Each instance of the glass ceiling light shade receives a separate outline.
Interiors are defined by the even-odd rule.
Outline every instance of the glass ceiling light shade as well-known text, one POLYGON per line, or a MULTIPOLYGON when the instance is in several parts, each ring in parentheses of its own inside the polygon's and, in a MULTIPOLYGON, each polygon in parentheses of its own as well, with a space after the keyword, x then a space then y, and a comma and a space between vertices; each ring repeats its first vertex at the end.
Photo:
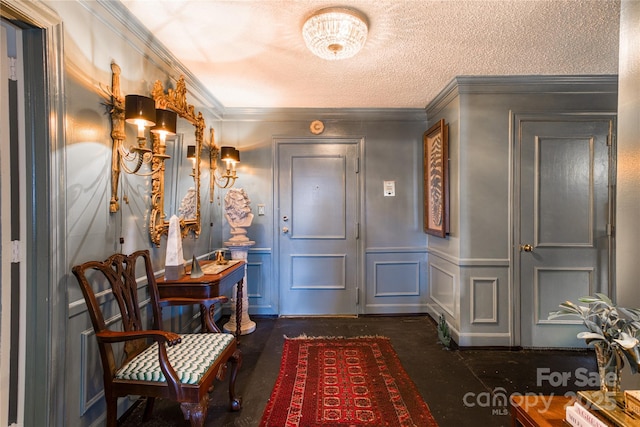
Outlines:
POLYGON ((350 58, 360 51, 366 40, 368 33, 368 26, 367 21, 363 14, 355 10, 341 7, 332 7, 319 10, 306 20, 302 29, 303 38, 310 51, 321 58, 329 60, 334 60, 350 58))

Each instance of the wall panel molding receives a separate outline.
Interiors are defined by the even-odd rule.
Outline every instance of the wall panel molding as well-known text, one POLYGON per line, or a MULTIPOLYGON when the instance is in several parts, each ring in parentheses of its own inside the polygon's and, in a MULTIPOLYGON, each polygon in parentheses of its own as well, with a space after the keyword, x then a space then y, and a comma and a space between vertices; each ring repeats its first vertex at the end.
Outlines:
POLYGON ((429 255, 435 256, 460 267, 476 267, 480 266, 503 267, 509 267, 511 262, 509 258, 462 258, 454 256, 432 248, 428 248, 427 251, 429 255))
POLYGON ((97 349, 97 343, 95 337, 95 333, 93 329, 87 329, 80 334, 80 385, 80 416, 82 416, 94 405, 101 400, 104 395, 104 388, 100 386, 99 392, 92 396, 89 395, 90 389, 88 382, 90 378, 103 377, 95 374, 95 369, 91 368, 91 372, 89 372, 89 366, 88 355, 92 354, 98 357, 99 369, 98 373, 102 373, 101 363, 97 349), (96 348, 95 351, 90 352, 89 347, 92 342, 96 348))
POLYGON ((471 324, 498 324, 498 277, 470 277, 470 283, 471 295, 470 314, 471 324), (482 316, 482 313, 491 312, 491 316, 482 316), (483 302, 491 305, 488 307, 480 305, 483 302))
POLYGON ((395 253, 427 253, 427 246, 421 247, 423 246, 415 247, 411 246, 409 247, 371 247, 365 248, 365 254, 374 254, 395 253))
POLYGON ((429 297, 439 306, 451 316, 454 317, 455 307, 456 284, 458 281, 455 273, 446 270, 439 266, 429 263, 428 267, 429 283, 429 297), (451 301, 444 300, 444 297, 445 297, 451 301))
MULTIPOLYGON (((373 263, 374 267, 373 287, 374 291, 374 297, 414 296, 420 296, 420 262, 414 261, 378 261, 373 263), (413 283, 407 284, 404 291, 395 291, 383 290, 391 287, 395 283, 382 283, 383 277, 385 273, 389 273, 396 278, 400 277, 408 279, 409 277, 413 277, 413 283), (401 267, 402 271, 398 271, 392 267, 401 267), (408 267, 413 267, 412 271, 408 267), (381 270, 389 270, 386 272, 381 270)), ((397 283, 398 280, 393 281, 397 283)))
POLYGON ((265 296, 264 291, 264 283, 262 279, 264 272, 264 262, 247 262, 247 281, 255 291, 252 294, 250 291, 249 286, 247 286, 247 293, 250 298, 261 298, 265 296), (250 282, 248 279, 249 275, 250 275, 252 279, 250 282))

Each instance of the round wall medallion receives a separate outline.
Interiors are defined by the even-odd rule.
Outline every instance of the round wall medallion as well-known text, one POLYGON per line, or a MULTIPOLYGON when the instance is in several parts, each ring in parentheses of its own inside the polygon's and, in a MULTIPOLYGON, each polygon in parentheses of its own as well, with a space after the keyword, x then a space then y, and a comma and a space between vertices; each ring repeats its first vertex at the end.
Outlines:
POLYGON ((314 134, 321 134, 324 130, 324 126, 323 122, 319 120, 316 120, 310 123, 310 131, 314 134))

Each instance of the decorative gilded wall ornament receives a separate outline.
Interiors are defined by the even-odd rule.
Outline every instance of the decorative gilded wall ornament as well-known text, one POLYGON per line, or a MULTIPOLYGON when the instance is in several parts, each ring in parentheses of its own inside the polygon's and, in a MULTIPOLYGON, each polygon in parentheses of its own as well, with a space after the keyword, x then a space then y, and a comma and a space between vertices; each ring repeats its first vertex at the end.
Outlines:
MULTIPOLYGON (((177 82, 175 89, 168 89, 165 94, 161 81, 156 81, 151 94, 156 103, 156 108, 168 109, 177 113, 179 117, 186 120, 195 127, 195 166, 193 170, 193 177, 194 183, 193 190, 195 194, 189 195, 195 198, 195 210, 190 209, 189 212, 194 212, 194 217, 180 217, 180 224, 181 234, 184 239, 192 231, 197 238, 201 232, 200 215, 200 162, 205 122, 201 112, 196 112, 194 106, 189 104, 186 99, 186 83, 182 75, 177 82)), ((152 184, 150 226, 150 236, 153 243, 159 247, 162 235, 168 235, 169 223, 165 209, 165 169, 163 164, 158 171, 152 175, 152 184)), ((153 140, 153 150, 160 150, 160 142, 158 137, 154 135, 153 140)))
POLYGON ((112 83, 110 88, 106 88, 102 87, 103 92, 106 94, 109 100, 107 104, 111 118, 112 157, 111 189, 110 210, 111 213, 116 213, 119 209, 118 189, 120 173, 120 153, 119 149, 122 145, 126 137, 125 126, 125 99, 120 90, 120 79, 121 69, 116 63, 111 63, 112 77, 112 83))
POLYGON ((118 191, 120 177, 122 172, 143 176, 149 176, 157 172, 164 165, 164 161, 171 157, 165 154, 164 147, 158 147, 148 148, 145 133, 145 128, 152 125, 151 134, 157 137, 157 131, 166 134, 174 134, 170 122, 172 113, 162 115, 163 120, 162 125, 155 124, 156 116, 160 111, 155 109, 154 101, 145 96, 135 95, 123 96, 120 90, 120 79, 121 69, 117 64, 111 63, 112 75, 112 87, 99 86, 107 99, 106 103, 111 119, 112 156, 111 179, 111 187, 110 212, 114 213, 119 210, 118 191), (126 137, 125 122, 135 123, 141 118, 145 120, 143 127, 138 129, 137 145, 125 146, 126 137), (146 102, 146 107, 140 112, 136 111, 137 107, 141 107, 146 102), (149 170, 140 168, 146 164, 152 165, 149 170), (144 117, 136 117, 136 112, 140 114, 144 113, 144 117), (126 111, 133 106, 133 111, 126 111))
POLYGON ((219 155, 220 149, 215 142, 215 132, 213 126, 210 129, 210 138, 209 142, 207 146, 209 153, 210 180, 209 183, 209 202, 212 203, 214 202, 214 195, 217 166, 217 159, 219 155))

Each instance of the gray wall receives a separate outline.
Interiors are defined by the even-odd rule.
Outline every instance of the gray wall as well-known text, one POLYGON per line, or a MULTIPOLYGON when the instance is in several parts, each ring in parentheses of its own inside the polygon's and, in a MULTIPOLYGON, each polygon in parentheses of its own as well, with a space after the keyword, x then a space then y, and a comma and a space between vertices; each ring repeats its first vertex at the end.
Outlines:
MULTIPOLYGON (((66 234, 56 250, 66 253, 66 267, 57 281, 66 293, 67 309, 66 335, 64 425, 90 425, 104 417, 104 402, 101 398, 102 388, 101 366, 94 335, 79 286, 70 272, 71 266, 91 260, 101 260, 116 252, 128 253, 141 249, 150 249, 155 270, 159 273, 163 271, 166 248, 166 238, 158 248, 150 242, 149 230, 151 178, 121 173, 120 187, 120 211, 109 213, 111 166, 111 124, 106 103, 109 99, 104 90, 111 86, 111 62, 121 67, 120 87, 122 94, 140 94, 149 96, 154 82, 159 79, 166 88, 173 87, 181 74, 186 74, 188 91, 186 100, 204 114, 207 130, 204 137, 209 137, 208 127, 220 127, 219 111, 213 98, 199 88, 199 83, 184 70, 175 67, 162 47, 147 43, 133 32, 135 21, 127 28, 98 2, 49 2, 64 24, 64 62, 63 85, 65 97, 64 176, 65 189, 55 199, 65 200, 66 234)), ((202 230, 199 240, 189 235, 183 242, 184 258, 190 260, 193 254, 199 256, 220 245, 221 233, 220 209, 217 204, 208 202, 208 169, 204 167, 201 182, 202 206, 202 230)), ((193 308, 182 312, 182 318, 172 318, 177 309, 163 313, 176 331, 189 330, 189 319, 199 311, 193 308)), ((135 129, 126 124, 127 144, 135 142, 135 129)), ((132 401, 120 400, 120 412, 124 411, 132 401)), ((111 298, 107 296, 102 301, 107 306, 111 298)), ((186 126, 192 130, 189 137, 193 140, 193 127, 186 126)))
POLYGON ((450 184, 450 233, 445 239, 430 236, 428 240, 428 278, 430 294, 429 312, 435 319, 443 313, 452 328, 456 341, 463 346, 485 345, 494 346, 516 345, 514 329, 517 300, 513 280, 511 215, 513 210, 511 179, 512 155, 511 116, 520 113, 558 113, 575 112, 616 113, 616 76, 575 77, 456 77, 427 108, 429 126, 443 118, 449 124, 450 184), (474 322, 473 311, 484 313, 498 313, 494 322, 474 322), (496 298, 479 298, 473 292, 486 292, 486 284, 497 287, 496 298), (475 301, 481 301, 483 305, 472 307, 475 301))
POLYGON ((640 303, 640 263, 638 263, 637 247, 640 240, 640 123, 639 117, 640 105, 640 25, 640 2, 630 0, 622 1, 621 10, 621 33, 620 37, 621 49, 619 70, 618 135, 617 200, 616 236, 617 250, 616 274, 617 278, 617 299, 627 305, 638 307, 640 303))
MULTIPOLYGON (((275 243, 277 231, 274 227, 276 203, 273 199, 274 137, 288 137, 313 138, 308 125, 314 120, 324 120, 326 130, 317 138, 344 136, 363 138, 364 149, 360 178, 363 182, 361 239, 362 245, 360 282, 365 294, 358 309, 360 313, 417 313, 426 311, 427 281, 424 275, 426 258, 426 237, 422 230, 421 136, 425 129, 426 116, 422 110, 285 110, 257 112, 235 109, 225 111, 221 144, 236 146, 241 151, 240 177, 236 185, 245 189, 249 195, 255 214, 258 204, 265 204, 266 216, 255 216, 247 236, 257 244, 249 251, 248 268, 248 287, 252 314, 277 314, 280 295, 277 281, 275 243), (392 268, 403 265, 402 273, 391 283, 374 280, 386 275, 375 275, 375 268, 392 268), (383 180, 396 180, 396 197, 383 197, 383 180), (405 297, 403 288, 419 289, 418 296, 405 297)), ((223 236, 229 238, 228 225, 224 224, 223 236)))
MULTIPOLYGON (((637 247, 640 240, 640 24, 640 2, 633 0, 623 0, 621 5, 619 83, 618 118, 618 140, 616 242, 616 286, 617 300, 622 306, 640 307, 640 266, 637 247)), ((640 379, 626 368, 623 372, 623 388, 640 389, 640 379)))

